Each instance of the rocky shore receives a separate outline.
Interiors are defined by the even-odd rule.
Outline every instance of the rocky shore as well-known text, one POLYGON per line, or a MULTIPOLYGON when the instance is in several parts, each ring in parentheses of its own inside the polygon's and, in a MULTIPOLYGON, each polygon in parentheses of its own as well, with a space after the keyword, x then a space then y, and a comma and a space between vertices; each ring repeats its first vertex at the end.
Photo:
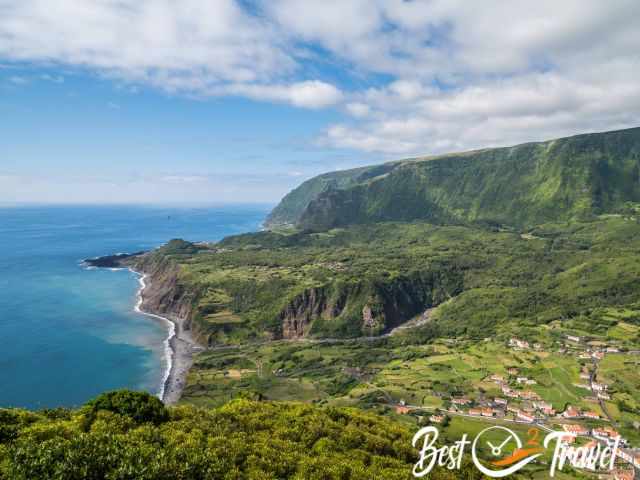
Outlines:
POLYGON ((173 332, 169 339, 170 356, 169 371, 162 389, 162 401, 168 405, 178 403, 185 385, 188 373, 193 363, 193 355, 203 349, 194 338, 191 329, 191 315, 192 295, 182 289, 177 280, 177 267, 165 261, 156 261, 152 254, 141 252, 133 254, 120 254, 84 260, 85 265, 94 267, 107 268, 128 268, 141 275, 139 299, 136 309, 141 313, 168 321, 174 325, 173 332))
POLYGON ((83 262, 86 266, 102 268, 128 268, 126 261, 140 256, 146 253, 142 251, 131 254, 123 253, 99 257, 91 259, 85 259, 83 262))

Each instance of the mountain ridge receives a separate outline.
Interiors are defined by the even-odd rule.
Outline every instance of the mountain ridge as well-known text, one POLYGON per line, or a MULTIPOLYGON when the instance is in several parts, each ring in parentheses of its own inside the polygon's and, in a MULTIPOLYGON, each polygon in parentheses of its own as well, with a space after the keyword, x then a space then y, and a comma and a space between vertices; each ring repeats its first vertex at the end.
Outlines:
POLYGON ((640 200, 640 127, 597 133, 588 133, 538 142, 529 142, 509 147, 485 148, 464 152, 408 158, 370 166, 322 174, 306 181, 283 198, 270 214, 265 223, 267 229, 290 224, 302 229, 320 230, 360 223, 424 220, 442 224, 486 223, 524 227, 547 221, 576 219, 604 213, 617 213, 640 200))

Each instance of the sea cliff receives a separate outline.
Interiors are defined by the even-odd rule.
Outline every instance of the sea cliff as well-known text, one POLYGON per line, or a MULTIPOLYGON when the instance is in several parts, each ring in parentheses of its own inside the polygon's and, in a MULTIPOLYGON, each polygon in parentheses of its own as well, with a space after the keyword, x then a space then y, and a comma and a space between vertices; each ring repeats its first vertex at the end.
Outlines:
POLYGON ((85 264, 92 267, 113 268, 128 268, 141 275, 141 285, 137 310, 144 314, 162 318, 172 323, 174 327, 170 329, 168 359, 168 371, 161 389, 162 401, 167 404, 175 404, 179 400, 185 385, 187 375, 193 363, 193 355, 202 349, 195 338, 192 329, 192 314, 194 299, 194 293, 187 290, 179 281, 179 266, 168 259, 150 252, 139 252, 134 254, 119 254, 84 260, 85 264))

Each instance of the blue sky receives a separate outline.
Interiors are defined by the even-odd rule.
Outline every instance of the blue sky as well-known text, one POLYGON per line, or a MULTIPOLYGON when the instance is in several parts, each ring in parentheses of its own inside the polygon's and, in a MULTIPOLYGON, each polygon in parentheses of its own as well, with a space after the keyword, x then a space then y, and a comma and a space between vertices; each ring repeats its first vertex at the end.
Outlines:
POLYGON ((158 198, 158 188, 149 188, 148 194, 126 190, 128 197, 121 201, 179 202, 273 201, 304 178, 332 169, 352 166, 364 160, 365 155, 317 147, 313 142, 325 125, 338 120, 341 116, 334 108, 307 110, 280 103, 253 101, 242 97, 194 98, 168 93, 151 88, 134 88, 81 71, 46 69, 19 64, 0 70, 1 106, 0 127, 3 133, 2 166, 5 175, 11 174, 32 180, 35 187, 44 189, 18 201, 118 201, 109 197, 112 183, 133 184, 137 190, 156 185, 165 192, 175 192, 171 198, 158 198), (213 186, 230 189, 228 194, 211 190, 213 186), (71 184, 77 191, 75 196, 65 187, 71 184))
POLYGON ((349 0, 314 2, 299 0, 245 1, 169 0, 0 0, 0 203, 189 203, 274 202, 303 180, 322 172, 406 157, 539 140, 577 133, 640 126, 639 2, 625 1, 510 2, 486 1, 479 12, 458 1, 349 0))

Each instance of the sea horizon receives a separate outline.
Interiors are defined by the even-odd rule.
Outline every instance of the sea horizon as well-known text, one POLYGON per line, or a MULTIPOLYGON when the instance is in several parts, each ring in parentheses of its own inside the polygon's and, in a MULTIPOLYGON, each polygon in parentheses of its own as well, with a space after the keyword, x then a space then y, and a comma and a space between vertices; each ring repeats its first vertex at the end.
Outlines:
POLYGON ((0 244, 5 252, 0 264, 0 324, 6 343, 0 354, 0 379, 4 387, 0 393, 0 407, 48 408, 77 406, 99 393, 120 388, 140 389, 158 395, 166 373, 166 355, 167 323, 135 311, 140 286, 138 274, 128 270, 88 269, 82 266, 82 260, 110 254, 154 249, 175 237, 195 241, 216 241, 228 235, 259 230, 269 208, 266 204, 231 204, 204 207, 192 206, 59 204, 51 205, 24 205, 0 206, 0 244))

